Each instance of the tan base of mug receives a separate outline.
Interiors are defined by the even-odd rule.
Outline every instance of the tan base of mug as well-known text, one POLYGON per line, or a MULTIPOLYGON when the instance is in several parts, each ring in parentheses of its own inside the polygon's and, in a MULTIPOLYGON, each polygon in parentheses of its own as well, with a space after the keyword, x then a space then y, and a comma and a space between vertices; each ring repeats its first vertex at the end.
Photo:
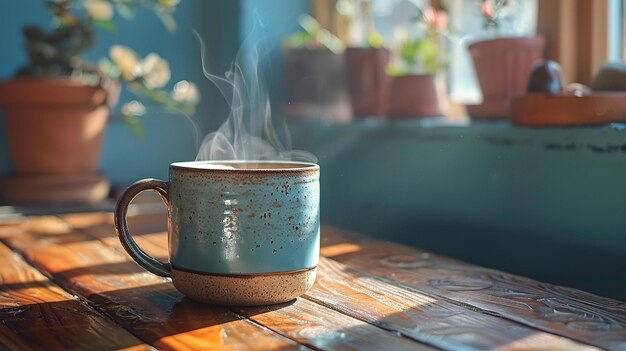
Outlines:
POLYGON ((177 290, 194 300, 217 305, 250 306, 284 303, 304 294, 314 284, 316 273, 316 267, 310 269, 287 272, 244 275, 212 275, 186 271, 172 267, 171 271, 173 283, 177 290))

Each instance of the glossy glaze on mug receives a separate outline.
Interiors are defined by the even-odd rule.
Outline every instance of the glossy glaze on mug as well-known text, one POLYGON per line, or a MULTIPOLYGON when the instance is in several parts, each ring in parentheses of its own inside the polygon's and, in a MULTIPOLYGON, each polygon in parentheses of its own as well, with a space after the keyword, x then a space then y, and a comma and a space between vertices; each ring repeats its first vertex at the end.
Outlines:
POLYGON ((319 257, 319 167, 315 164, 280 162, 261 164, 261 169, 240 169, 246 163, 217 161, 175 163, 170 166, 169 201, 171 205, 170 220, 170 262, 173 269, 198 273, 233 275, 251 275, 263 273, 296 271, 316 267, 319 257), (219 165, 234 166, 228 168, 219 165))

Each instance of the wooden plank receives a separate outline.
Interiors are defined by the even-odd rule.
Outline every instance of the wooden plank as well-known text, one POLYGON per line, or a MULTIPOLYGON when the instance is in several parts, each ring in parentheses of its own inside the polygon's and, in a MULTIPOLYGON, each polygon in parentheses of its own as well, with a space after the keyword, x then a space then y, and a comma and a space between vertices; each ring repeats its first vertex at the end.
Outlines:
POLYGON ((457 349, 463 347, 474 350, 490 349, 509 350, 523 349, 528 350, 544 349, 559 350, 597 350, 597 348, 577 343, 568 339, 527 327, 514 322, 474 311, 442 299, 432 297, 397 286, 361 270, 354 269, 330 259, 322 257, 320 263, 316 285, 305 295, 310 299, 344 313, 372 324, 445 349, 457 349))
MULTIPOLYGON (((77 232, 64 233, 62 237, 62 245, 56 245, 52 236, 41 237, 42 233, 23 230, 19 232, 0 234, 7 241, 21 250, 43 268, 51 271, 55 279, 66 285, 80 288, 76 291, 135 334, 161 348, 165 343, 156 343, 162 336, 176 334, 169 330, 163 330, 163 323, 176 319, 177 323, 207 323, 207 316, 220 310, 222 314, 233 314, 222 308, 198 304, 181 296, 169 283, 148 273, 144 273, 122 253, 120 245, 114 241, 115 250, 100 241, 89 240, 90 236, 77 232), (167 320, 146 321, 160 313, 167 315, 167 320)), ((282 306, 281 311, 263 312, 262 317, 252 310, 254 317, 273 322, 264 326, 304 344, 331 350, 366 350, 366 346, 383 341, 397 350, 432 349, 329 309, 304 301, 282 306), (301 326, 298 333, 286 327, 290 324, 279 317, 285 315, 298 316, 305 306, 311 314, 309 323, 301 326)), ((243 331, 239 326, 230 332, 246 335, 251 347, 268 347, 249 331, 243 331)), ((210 325, 224 334, 224 327, 234 322, 229 320, 209 321, 210 325)), ((206 342, 208 330, 196 333, 196 338, 206 342)), ((175 348, 185 345, 169 343, 164 346, 175 348)), ((248 321, 240 319, 262 330, 268 331, 248 321)), ((86 225, 82 230, 91 231, 86 225)), ((38 220, 32 219, 33 224, 38 220)))
POLYGON ((169 281, 146 272, 128 259, 126 255, 112 250, 99 241, 82 233, 76 232, 66 223, 56 217, 27 219, 20 227, 0 227, 0 238, 14 248, 21 251, 36 266, 47 272, 62 286, 89 301, 102 312, 135 335, 162 350, 186 350, 197 349, 218 350, 249 349, 272 350, 300 350, 299 345, 223 308, 200 305, 186 299, 174 289, 169 281))
POLYGON ((283 305, 236 309, 236 311, 258 323, 266 326, 300 343, 317 349, 330 350, 357 350, 361 351, 378 350, 434 350, 433 348, 415 343, 391 333, 382 332, 379 328, 304 299, 298 299, 290 303, 283 305))
POLYGON ((142 350, 153 349, 137 338, 88 306, 80 302, 70 294, 59 287, 23 260, 0 242, 0 305, 0 349, 67 350, 119 349, 132 350, 142 350))
POLYGON ((330 227, 324 227, 322 254, 330 252, 331 258, 359 271, 368 273, 392 284, 417 292, 425 293, 432 297, 443 299, 542 330, 603 348, 615 350, 626 350, 626 303, 594 295, 574 289, 548 284, 491 269, 475 266, 401 245, 370 239, 330 227), (331 253, 343 245, 349 245, 351 250, 335 254, 331 253))
MULTIPOLYGON (((2 324, 0 324, 0 350, 38 350, 31 343, 31 341, 25 339, 11 331, 10 329, 2 324)), ((43 347, 39 348, 43 350, 43 347)))
MULTIPOLYGON (((413 339, 447 349, 467 348, 472 349, 540 349, 546 347, 565 350, 590 349, 594 348, 583 345, 506 320, 473 311, 441 299, 435 299, 425 295, 394 286, 362 271, 355 270, 330 260, 321 258, 316 285, 305 295, 311 300, 348 315, 388 330, 401 333, 413 339)), ((351 242, 351 236, 338 233, 325 237, 322 254, 327 256, 360 255, 360 246, 351 242)), ((276 311, 261 320, 246 310, 240 310, 239 312, 262 324, 298 340, 298 325, 290 322, 285 326, 284 318, 275 317, 276 311)), ((63 217, 77 227, 90 232, 96 227, 91 221, 103 221, 111 223, 107 216, 87 218, 81 216, 63 217)), ((144 222, 146 227, 138 228, 138 234, 163 229, 150 226, 155 222, 151 215, 143 219, 139 216, 134 222, 141 227, 144 222)), ((410 253, 413 249, 399 245, 393 249, 396 254, 410 253)), ((303 311, 299 311, 294 315, 289 315, 290 319, 297 320, 306 326, 312 324, 298 316, 303 311)), ((114 241, 107 241, 108 244, 119 247, 116 237, 114 241)), ((103 238, 105 233, 99 231, 93 234, 103 238)), ((114 231, 110 226, 108 233, 114 231)), ((285 316, 285 310, 280 311, 285 316)), ((317 315, 311 312, 311 316, 317 315)))

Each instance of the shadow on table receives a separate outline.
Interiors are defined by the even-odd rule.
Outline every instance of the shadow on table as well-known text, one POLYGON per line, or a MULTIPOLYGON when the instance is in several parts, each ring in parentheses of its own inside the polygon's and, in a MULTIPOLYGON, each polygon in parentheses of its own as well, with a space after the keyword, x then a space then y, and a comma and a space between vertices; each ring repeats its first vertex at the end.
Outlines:
MULTIPOLYGON (((106 318, 94 311, 89 312, 80 301, 72 299, 60 301, 41 303, 34 303, 17 306, 0 306, 0 319, 2 323, 0 327, 0 333, 5 336, 0 338, 0 349, 41 349, 48 350, 107 349, 124 349, 143 344, 140 340, 124 330, 120 329, 117 324, 111 322, 106 318), (7 334, 6 329, 10 330, 11 334, 7 334)), ((0 293, 47 286, 41 282, 24 283, 8 284, 0 286, 0 293)), ((33 301, 37 301, 37 297, 33 297, 33 301)))

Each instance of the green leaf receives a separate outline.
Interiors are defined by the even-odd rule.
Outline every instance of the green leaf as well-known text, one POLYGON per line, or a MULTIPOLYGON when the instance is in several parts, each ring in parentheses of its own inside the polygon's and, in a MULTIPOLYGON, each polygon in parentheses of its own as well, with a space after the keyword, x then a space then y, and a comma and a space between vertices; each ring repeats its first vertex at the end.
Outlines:
POLYGON ((311 35, 307 32, 305 31, 301 31, 292 34, 288 37, 285 40, 285 46, 289 47, 290 48, 298 48, 307 46, 311 41, 312 39, 311 35))
POLYGON ((373 48, 380 48, 384 46, 384 37, 379 33, 375 31, 373 31, 368 34, 367 41, 369 46, 373 48))
POLYGON ((120 77, 120 72, 117 66, 111 61, 107 58, 101 58, 98 63, 99 68, 105 75, 111 79, 116 80, 120 77))
POLYGON ((168 13, 161 11, 157 11, 156 13, 168 31, 172 32, 176 31, 177 27, 176 23, 173 17, 168 13))
POLYGON ((316 33, 315 38, 319 44, 327 48, 331 51, 336 54, 340 54, 344 49, 343 44, 340 39, 327 30, 323 28, 316 33))
POLYGON ((436 73, 441 67, 439 60, 439 48, 438 44, 431 40, 427 40, 422 42, 420 46, 420 53, 422 58, 423 64, 423 69, 425 73, 436 73))
POLYGON ((133 133, 138 139, 143 140, 144 134, 144 129, 138 117, 131 115, 123 114, 123 119, 130 128, 133 133))
POLYGON ((133 18, 135 14, 134 7, 132 7, 129 3, 121 1, 114 1, 114 4, 115 8, 119 14, 127 20, 129 20, 133 18))
POLYGON ((402 76, 408 75, 409 73, 407 69, 398 67, 396 66, 388 66, 386 69, 386 71, 388 75, 393 77, 402 76))
POLYGON ((107 20, 93 20, 93 24, 96 26, 106 30, 112 32, 116 31, 116 26, 114 22, 107 20))
POLYGON ((311 15, 307 14, 303 14, 298 18, 298 22, 302 28, 312 36, 315 36, 322 28, 321 24, 314 18, 311 15))
POLYGON ((169 98, 169 96, 166 92, 162 91, 156 91, 153 95, 153 99, 157 102, 165 104, 169 98))
POLYGON ((400 49, 400 57, 409 65, 413 65, 417 63, 417 57, 418 55, 420 42, 416 41, 406 40, 402 45, 400 49))
POLYGON ((344 50, 345 48, 343 43, 339 38, 334 35, 331 34, 327 39, 325 46, 334 53, 337 54, 341 54, 344 50))

